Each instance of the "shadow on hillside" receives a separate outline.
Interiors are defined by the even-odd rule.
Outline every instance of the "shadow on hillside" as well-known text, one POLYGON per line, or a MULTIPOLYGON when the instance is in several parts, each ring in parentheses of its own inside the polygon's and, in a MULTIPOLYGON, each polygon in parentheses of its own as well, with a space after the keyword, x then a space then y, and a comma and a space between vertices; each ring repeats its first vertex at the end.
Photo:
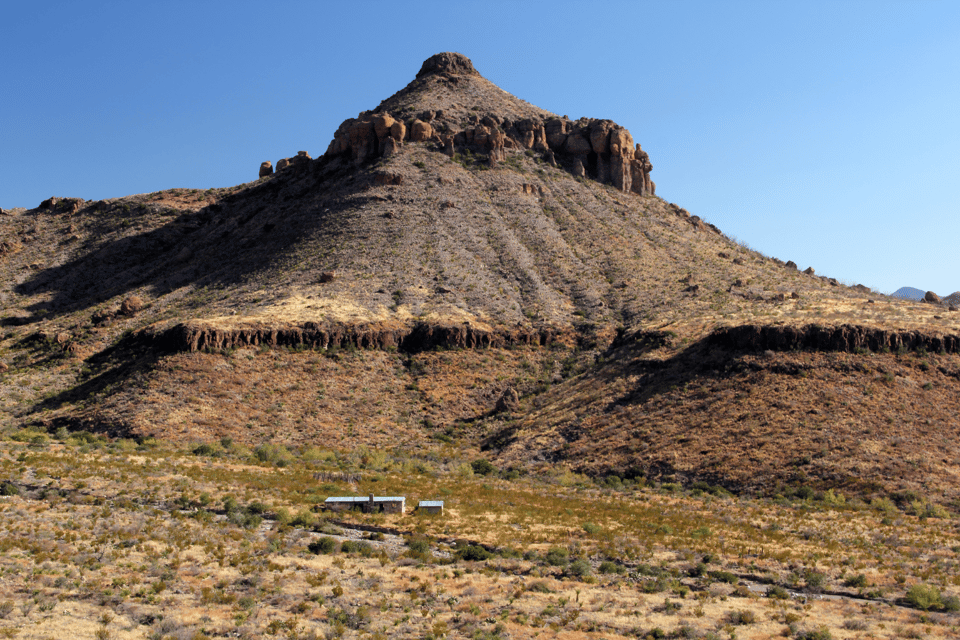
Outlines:
MULTIPOLYGON (((321 159, 304 166, 290 168, 272 178, 196 212, 182 214, 157 229, 140 234, 103 242, 98 239, 112 232, 121 222, 114 216, 88 210, 83 222, 88 223, 89 238, 73 260, 61 265, 42 270, 14 288, 15 292, 23 295, 52 294, 52 299, 28 307, 35 318, 42 314, 49 318, 89 308, 142 287, 150 287, 159 297, 188 285, 221 287, 242 282, 256 272, 267 269, 285 256, 300 239, 325 226, 326 234, 337 235, 337 214, 356 205, 354 193, 365 186, 365 180, 349 181, 338 180, 345 169, 321 159)), ((15 323, 28 324, 32 318, 17 318, 15 323)))
MULTIPOLYGON (((647 356, 665 343, 665 334, 650 333, 626 340, 618 339, 600 357, 597 364, 575 379, 565 383, 557 399, 565 399, 569 393, 577 393, 571 386, 612 389, 617 387, 623 378, 629 376, 634 379, 630 391, 597 409, 611 414, 622 407, 645 403, 663 395, 685 387, 690 382, 707 378, 723 380, 742 374, 744 366, 740 357, 747 352, 718 347, 709 336, 689 346, 668 359, 662 360, 647 356)), ((483 440, 481 445, 484 450, 502 450, 517 442, 522 425, 513 421, 483 440)), ((559 428, 558 434, 568 442, 573 442, 588 434, 574 421, 559 428)), ((558 461, 563 458, 559 455, 552 462, 558 461)))
MULTIPOLYGON (((40 415, 45 411, 54 411, 70 404, 80 406, 95 402, 100 403, 117 392, 139 385, 155 367, 158 361, 164 354, 137 336, 132 335, 125 337, 112 346, 88 358, 84 363, 85 374, 80 382, 74 386, 39 402, 30 409, 29 414, 40 415)), ((58 417, 51 422, 36 420, 48 429, 54 430, 62 426, 72 431, 84 430, 114 437, 132 437, 132 432, 125 420, 114 418, 105 420, 94 415, 89 415, 82 418, 74 416, 58 417)))

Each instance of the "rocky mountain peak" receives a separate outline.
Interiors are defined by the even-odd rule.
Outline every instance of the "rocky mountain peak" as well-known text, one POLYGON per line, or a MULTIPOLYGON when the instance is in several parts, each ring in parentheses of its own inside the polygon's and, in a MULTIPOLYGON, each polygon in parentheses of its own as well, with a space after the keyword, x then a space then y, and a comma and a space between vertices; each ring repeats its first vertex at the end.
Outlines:
POLYGON ((474 67, 470 59, 462 54, 454 52, 442 52, 432 56, 425 61, 416 76, 418 79, 431 74, 440 73, 446 73, 454 75, 468 75, 481 76, 474 67))
POLYGON ((413 82, 374 109, 345 120, 337 130, 325 154, 328 159, 338 158, 357 165, 381 158, 385 160, 397 154, 409 143, 418 143, 453 158, 463 154, 482 159, 493 168, 513 154, 522 153, 538 157, 551 166, 561 167, 579 178, 590 178, 639 195, 654 195, 655 185, 649 176, 653 166, 649 157, 626 128, 606 119, 582 118, 575 120, 543 110, 504 91, 478 73, 469 58, 459 53, 445 52, 427 58, 413 82))

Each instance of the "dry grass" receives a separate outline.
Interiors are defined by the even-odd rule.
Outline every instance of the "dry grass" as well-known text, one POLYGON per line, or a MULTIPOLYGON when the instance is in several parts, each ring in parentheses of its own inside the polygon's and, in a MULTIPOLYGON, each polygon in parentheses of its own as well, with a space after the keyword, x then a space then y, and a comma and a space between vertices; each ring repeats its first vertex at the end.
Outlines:
POLYGON ((629 484, 613 490, 569 474, 506 479, 468 474, 462 459, 438 453, 416 458, 401 452, 292 451, 279 467, 234 444, 209 457, 148 440, 142 444, 75 436, 61 443, 3 441, 0 470, 20 491, 0 502, 4 580, 0 601, 12 603, 0 626, 19 638, 56 637, 67 629, 79 637, 95 637, 104 626, 112 637, 262 637, 378 637, 444 635, 452 637, 574 637, 593 632, 609 637, 641 637, 657 629, 687 637, 721 637, 733 630, 746 637, 775 637, 788 627, 799 630, 827 626, 834 638, 860 637, 895 638, 918 629, 927 637, 950 637, 957 632, 953 615, 905 608, 900 601, 912 584, 933 584, 944 597, 957 594, 959 534, 954 521, 806 501, 790 504, 681 493, 629 484), (307 545, 327 534, 339 540, 359 540, 356 530, 336 529, 314 510, 327 494, 353 491, 406 495, 409 499, 442 497, 448 503, 446 516, 348 515, 343 517, 411 534, 428 543, 414 552, 395 535, 368 541, 369 553, 312 554, 307 545), (484 543, 499 552, 483 562, 456 560, 452 538, 484 543), (317 484, 309 475, 325 468, 361 474, 358 485, 317 484), (805 595, 807 599, 763 597, 772 584, 805 595), (227 495, 251 510, 223 512, 227 495), (263 513, 265 520, 250 519, 249 512, 263 513))

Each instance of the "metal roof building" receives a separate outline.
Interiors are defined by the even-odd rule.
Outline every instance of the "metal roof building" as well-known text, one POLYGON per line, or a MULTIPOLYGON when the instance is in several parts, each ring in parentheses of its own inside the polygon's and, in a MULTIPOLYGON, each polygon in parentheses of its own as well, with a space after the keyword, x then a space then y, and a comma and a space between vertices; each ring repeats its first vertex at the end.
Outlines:
POLYGON ((422 500, 418 503, 417 510, 419 511, 423 511, 427 513, 433 513, 442 514, 443 512, 444 502, 437 500, 422 500))
POLYGON ((379 497, 371 495, 367 497, 328 497, 324 503, 326 508, 331 510, 340 511, 352 509, 359 509, 370 512, 379 511, 391 513, 405 513, 405 497, 401 496, 385 496, 379 497))

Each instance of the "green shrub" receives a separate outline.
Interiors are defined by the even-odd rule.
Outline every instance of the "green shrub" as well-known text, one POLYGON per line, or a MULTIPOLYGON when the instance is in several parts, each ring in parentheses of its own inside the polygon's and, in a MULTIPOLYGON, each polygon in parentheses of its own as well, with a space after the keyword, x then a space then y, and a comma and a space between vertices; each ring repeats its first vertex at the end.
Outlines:
POLYGON ((429 542, 425 539, 421 538, 412 538, 407 541, 408 548, 414 553, 421 554, 428 552, 430 548, 429 542))
POLYGON ((311 553, 318 554, 329 554, 334 552, 336 548, 336 542, 332 537, 324 536, 313 542, 308 545, 308 549, 311 553))
POLYGON ((754 612, 748 610, 746 611, 732 611, 728 613, 728 619, 731 625, 744 625, 756 623, 756 617, 754 612))
POLYGON ((531 583, 527 589, 529 591, 540 593, 552 593, 552 591, 546 583, 546 582, 541 580, 531 583))
POLYGON ((940 609, 943 605, 942 597, 938 589, 931 585, 919 584, 913 586, 907 591, 906 598, 911 605, 922 610, 936 609, 940 609))
POLYGON ((569 554, 567 550, 557 547, 553 547, 545 554, 545 561, 552 566, 565 566, 568 561, 569 554))
POLYGON ((572 576, 580 578, 586 577, 592 574, 592 568, 590 564, 586 559, 579 558, 571 562, 567 568, 567 573, 572 576))
POLYGON ((590 535, 595 535, 602 531, 601 527, 595 524, 589 522, 582 525, 583 530, 590 535))
POLYGON ((210 456, 214 455, 218 451, 215 447, 207 443, 203 443, 193 449, 192 454, 200 456, 210 456))
POLYGON ((0 483, 0 495, 5 496, 14 496, 19 495, 20 492, 18 487, 9 481, 4 481, 6 482, 0 483))
POLYGON ((729 572, 723 571, 709 571, 708 576, 716 581, 731 584, 737 584, 739 580, 737 576, 729 572))
POLYGON ((617 564, 608 560, 604 560, 606 561, 601 562, 597 570, 602 574, 618 573, 620 568, 617 564))
POLYGON ((786 600, 790 598, 789 593, 784 587, 774 585, 768 588, 766 592, 767 597, 770 598, 782 600, 786 600))
POLYGON ((856 588, 862 588, 867 586, 867 582, 866 578, 864 574, 859 574, 847 577, 844 581, 845 586, 856 588))
POLYGON ((492 555, 487 549, 478 545, 468 545, 457 551, 457 554, 460 559, 468 561, 481 561, 489 559, 492 555))
POLYGON ((496 467, 491 463, 484 459, 478 459, 471 462, 471 467, 474 473, 480 475, 489 475, 497 471, 496 467))
POLYGON ((822 627, 816 630, 812 630, 798 631, 795 637, 798 640, 833 640, 833 636, 826 627, 822 627))

